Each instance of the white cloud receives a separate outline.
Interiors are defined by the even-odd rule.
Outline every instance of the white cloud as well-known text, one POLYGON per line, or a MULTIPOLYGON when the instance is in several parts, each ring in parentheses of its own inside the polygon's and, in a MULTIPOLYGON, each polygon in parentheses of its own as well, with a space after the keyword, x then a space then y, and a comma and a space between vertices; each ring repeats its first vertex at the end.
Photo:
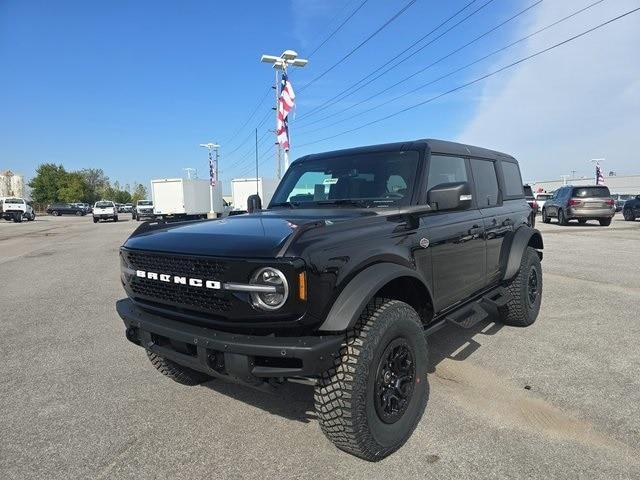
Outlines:
MULTIPOLYGON (((590 158, 607 157, 605 169, 626 173, 640 173, 640 165, 637 142, 640 131, 640 56, 637 49, 640 44, 640 11, 575 41, 525 63, 513 70, 492 79, 484 85, 474 116, 459 136, 460 141, 505 151, 520 159, 525 180, 556 178, 573 170, 583 173, 591 172, 590 158)), ((616 0, 606 2, 543 34, 532 38, 517 54, 503 58, 500 65, 542 49, 640 5, 637 1, 616 0)), ((515 34, 517 39, 587 5, 589 0, 554 0, 541 3, 534 21, 515 34)))

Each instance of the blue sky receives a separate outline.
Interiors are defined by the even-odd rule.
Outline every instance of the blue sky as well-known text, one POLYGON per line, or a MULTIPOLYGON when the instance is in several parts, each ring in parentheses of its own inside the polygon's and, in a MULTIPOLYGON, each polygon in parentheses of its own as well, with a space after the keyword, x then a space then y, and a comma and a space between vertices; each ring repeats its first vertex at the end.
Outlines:
MULTIPOLYGON (((201 178, 207 175, 206 152, 197 145, 211 140, 221 143, 222 180, 252 173, 252 141, 242 144, 259 121, 268 116, 259 131, 262 172, 271 177, 275 169, 271 136, 274 120, 270 113, 273 69, 258 61, 262 53, 278 54, 288 47, 306 57, 362 0, 284 0, 280 2, 248 1, 110 1, 106 2, 2 0, 0 8, 0 166, 31 176, 39 162, 57 162, 69 169, 101 167, 113 181, 146 183, 152 178, 182 176, 184 167, 196 167, 201 178), (269 95, 243 130, 233 136, 265 94, 269 95)), ((466 49, 374 100, 340 115, 339 110, 378 92, 455 49, 537 1, 496 0, 393 71, 323 112, 304 119, 304 114, 381 65, 465 5, 469 0, 417 0, 407 11, 345 61, 306 89, 304 85, 330 67, 409 1, 369 0, 336 35, 312 56, 307 67, 289 72, 298 95, 295 116, 291 122, 292 158, 315 151, 424 137, 459 140, 508 151, 520 158, 526 179, 554 178, 573 170, 590 175, 589 157, 607 157, 608 166, 624 173, 640 173, 630 136, 640 128, 639 61, 631 46, 639 44, 640 16, 634 15, 573 44, 481 83, 381 123, 310 145, 302 145, 340 133, 436 95, 638 5, 632 0, 608 0, 568 22, 389 105, 339 124, 341 119, 425 83, 593 2, 589 0, 546 0, 466 49), (330 120, 308 124, 335 112, 330 120), (611 68, 597 68, 608 61, 611 68)), ((478 0, 447 27, 488 1, 478 0)))

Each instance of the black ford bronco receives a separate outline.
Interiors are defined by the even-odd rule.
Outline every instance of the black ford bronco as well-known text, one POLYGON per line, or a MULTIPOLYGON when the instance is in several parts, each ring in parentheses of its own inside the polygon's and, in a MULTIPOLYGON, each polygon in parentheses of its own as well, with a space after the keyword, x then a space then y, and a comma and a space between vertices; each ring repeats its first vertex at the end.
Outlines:
POLYGON ((529 326, 538 316, 542 292, 542 237, 528 223, 530 214, 517 161, 513 157, 490 150, 438 140, 419 140, 308 155, 293 162, 279 185, 267 209, 224 219, 173 224, 145 223, 134 232, 121 249, 122 282, 128 298, 119 301, 116 309, 124 321, 128 340, 143 347, 154 366, 170 378, 190 386, 218 376, 263 389, 272 389, 287 380, 314 382, 315 405, 321 429, 338 448, 370 461, 380 460, 404 445, 423 415, 428 397, 426 337, 448 322, 467 328, 491 316, 507 325, 529 326))

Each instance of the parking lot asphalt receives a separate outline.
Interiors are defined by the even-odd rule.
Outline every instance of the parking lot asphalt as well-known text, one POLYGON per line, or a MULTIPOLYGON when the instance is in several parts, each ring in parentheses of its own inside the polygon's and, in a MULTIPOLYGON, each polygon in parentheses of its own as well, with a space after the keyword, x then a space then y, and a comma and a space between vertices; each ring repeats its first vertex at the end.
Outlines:
POLYGON ((160 375, 147 360, 143 350, 125 341, 123 326, 114 309, 115 300, 124 297, 119 278, 118 248, 137 225, 133 220, 93 225, 90 217, 38 217, 36 221, 19 224, 0 222, 0 479, 169 478, 350 478, 354 479, 585 478, 593 479, 640 478, 640 222, 625 222, 617 215, 610 227, 537 225, 544 234, 544 288, 542 308, 537 323, 525 330, 486 322, 471 331, 448 326, 429 338, 432 372, 430 376, 431 394, 426 413, 411 439, 400 451, 378 463, 368 463, 341 452, 324 438, 313 413, 312 388, 290 383, 274 395, 215 380, 196 387, 181 386, 160 375))

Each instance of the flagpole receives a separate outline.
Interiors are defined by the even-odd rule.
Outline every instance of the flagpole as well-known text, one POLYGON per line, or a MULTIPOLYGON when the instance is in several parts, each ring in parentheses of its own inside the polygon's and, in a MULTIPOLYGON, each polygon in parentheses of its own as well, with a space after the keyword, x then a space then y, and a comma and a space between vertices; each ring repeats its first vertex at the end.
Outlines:
POLYGON ((208 214, 208 218, 215 218, 216 214, 214 210, 213 193, 213 189, 216 184, 218 180, 218 171, 219 149, 220 145, 210 142, 206 144, 200 144, 201 147, 208 149, 209 170, 210 176, 209 186, 210 206, 210 210, 208 214), (212 152, 215 148, 216 155, 214 163, 212 152))
POLYGON ((275 108, 276 116, 276 143, 277 163, 276 174, 279 181, 283 174, 287 169, 289 164, 289 155, 287 150, 283 151, 277 138, 278 126, 278 112, 280 97, 280 84, 278 71, 281 70, 285 73, 288 66, 292 65, 296 67, 303 67, 307 65, 308 59, 298 58, 297 52, 290 50, 286 50, 279 56, 263 54, 261 57, 261 62, 273 64, 275 72, 275 84, 276 104, 275 108), (284 172, 282 168, 282 160, 284 154, 284 172))
POLYGON ((258 140, 257 127, 255 130, 255 157, 256 179, 256 195, 260 196, 259 195, 259 185, 258 154, 258 140))

